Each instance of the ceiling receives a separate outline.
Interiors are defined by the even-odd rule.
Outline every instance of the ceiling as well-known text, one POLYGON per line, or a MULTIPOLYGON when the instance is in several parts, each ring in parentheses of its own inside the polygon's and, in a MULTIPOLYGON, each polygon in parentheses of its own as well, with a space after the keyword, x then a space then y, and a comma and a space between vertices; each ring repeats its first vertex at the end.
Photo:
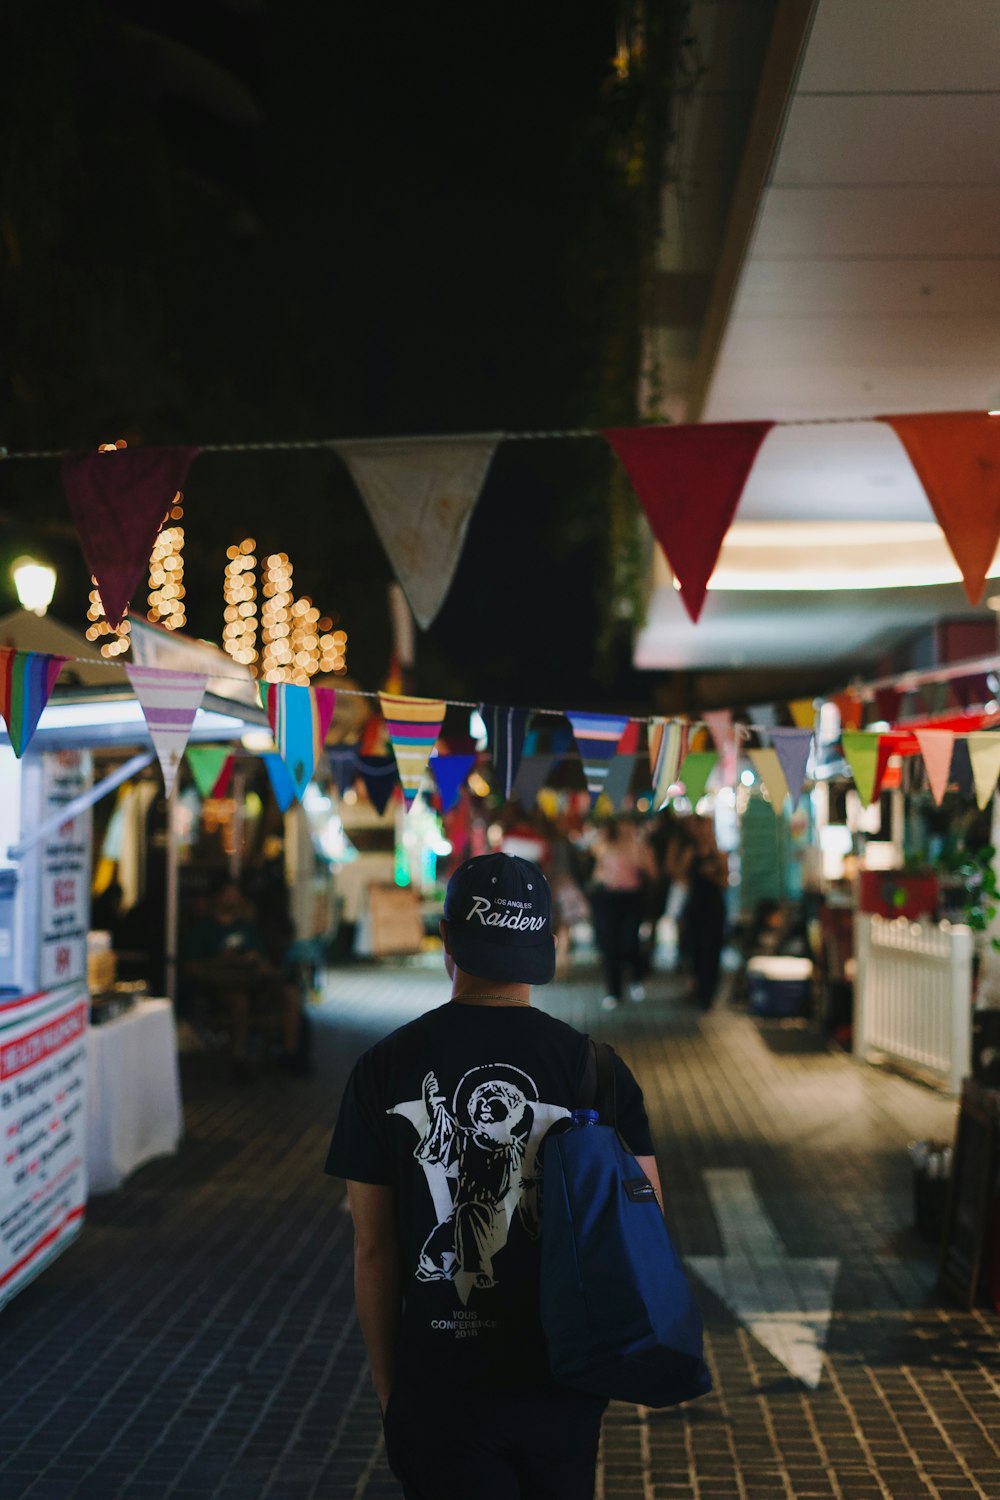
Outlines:
MULTIPOLYGON (((692 420, 851 418, 892 412, 1000 407, 1000 158, 996 150, 1000 80, 1000 22, 996 0, 817 0, 795 74, 787 76, 783 121, 754 199, 717 338, 706 360, 707 334, 702 330, 704 378, 698 389, 696 360, 674 390, 674 414, 692 420)), ((660 561, 655 569, 649 618, 636 643, 636 665, 652 668, 728 668, 741 662, 828 663, 834 643, 858 664, 937 616, 971 612, 955 585, 866 590, 862 598, 833 594, 711 592, 700 625, 691 628, 660 561)), ((776 428, 761 450, 738 510, 738 521, 931 521, 927 499, 898 440, 884 424, 861 423, 776 428)))

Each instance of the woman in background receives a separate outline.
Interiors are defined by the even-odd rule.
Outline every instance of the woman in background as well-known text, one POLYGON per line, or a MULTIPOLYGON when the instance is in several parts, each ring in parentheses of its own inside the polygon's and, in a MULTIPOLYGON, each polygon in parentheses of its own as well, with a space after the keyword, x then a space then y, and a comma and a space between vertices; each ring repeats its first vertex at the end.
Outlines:
POLYGON ((622 1003, 626 970, 630 976, 629 995, 635 1002, 645 999, 645 966, 640 944, 640 928, 644 915, 646 886, 656 875, 653 853, 633 823, 611 819, 601 829, 593 847, 595 858, 591 892, 595 934, 604 970, 606 993, 602 1003, 603 1009, 615 1009, 622 1003))

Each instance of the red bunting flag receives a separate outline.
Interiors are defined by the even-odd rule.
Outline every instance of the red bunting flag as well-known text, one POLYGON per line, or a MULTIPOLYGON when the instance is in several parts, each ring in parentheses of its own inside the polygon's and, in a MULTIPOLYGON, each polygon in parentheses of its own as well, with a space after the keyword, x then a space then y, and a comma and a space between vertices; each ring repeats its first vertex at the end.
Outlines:
POLYGON ((774 424, 768 421, 608 429, 603 434, 622 462, 645 512, 656 540, 662 548, 679 583, 681 597, 692 620, 697 623, 704 601, 707 585, 761 443, 774 424))
POLYGON ((71 453, 64 456, 62 468, 64 488, 87 565, 97 583, 106 617, 113 628, 118 627, 145 572, 158 533, 199 449, 195 447, 161 448, 143 448, 71 453))
POLYGON ((980 411, 883 416, 877 419, 891 426, 904 446, 960 570, 968 600, 974 606, 982 600, 987 574, 1000 540, 1000 420, 980 411))

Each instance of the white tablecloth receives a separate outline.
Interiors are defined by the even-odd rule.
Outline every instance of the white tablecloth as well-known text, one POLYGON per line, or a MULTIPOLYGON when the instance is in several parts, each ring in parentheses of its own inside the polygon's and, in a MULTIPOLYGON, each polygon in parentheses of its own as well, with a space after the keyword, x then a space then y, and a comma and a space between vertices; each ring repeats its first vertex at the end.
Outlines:
POLYGON ((172 1005, 166 999, 140 1001, 124 1016, 87 1030, 87 1170, 91 1194, 113 1191, 140 1165, 156 1157, 175 1152, 183 1129, 175 1026, 172 1005))

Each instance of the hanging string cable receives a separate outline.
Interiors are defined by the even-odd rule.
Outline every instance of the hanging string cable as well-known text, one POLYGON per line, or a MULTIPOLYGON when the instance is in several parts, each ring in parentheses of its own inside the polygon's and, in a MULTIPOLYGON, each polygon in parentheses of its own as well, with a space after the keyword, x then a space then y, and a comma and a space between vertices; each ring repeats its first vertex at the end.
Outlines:
MULTIPOLYGON (((403 444, 492 441, 515 442, 586 440, 603 437, 603 430, 595 428, 568 428, 531 431, 506 431, 326 438, 320 439, 254 440, 243 442, 209 442, 198 445, 201 453, 236 453, 320 450, 399 443, 403 444)), ((773 424, 777 427, 852 425, 877 421, 875 417, 874 416, 814 417, 779 419, 773 424)), ((40 450, 10 450, 0 444, 0 460, 57 460, 76 450, 68 448, 40 450)), ((686 424, 635 424, 653 426, 686 424)))

